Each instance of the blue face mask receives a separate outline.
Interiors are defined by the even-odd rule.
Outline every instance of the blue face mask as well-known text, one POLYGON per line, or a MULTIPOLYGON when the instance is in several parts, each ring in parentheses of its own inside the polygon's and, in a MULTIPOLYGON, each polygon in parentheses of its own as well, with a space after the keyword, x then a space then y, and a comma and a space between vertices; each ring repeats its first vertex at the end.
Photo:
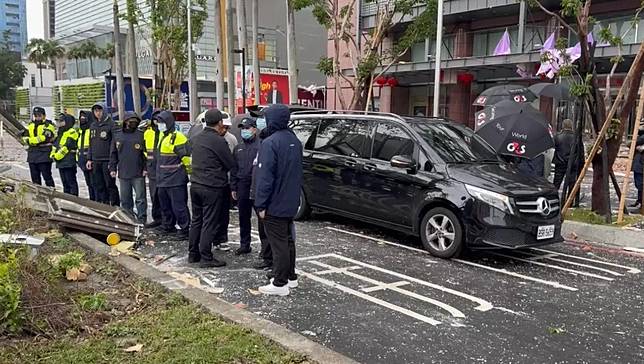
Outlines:
POLYGON ((253 132, 250 130, 246 129, 242 129, 241 132, 241 136, 244 140, 248 140, 252 138, 253 136, 253 132))
POLYGON ((262 130, 267 127, 266 120, 263 118, 257 118, 256 121, 257 129, 261 131, 262 130))

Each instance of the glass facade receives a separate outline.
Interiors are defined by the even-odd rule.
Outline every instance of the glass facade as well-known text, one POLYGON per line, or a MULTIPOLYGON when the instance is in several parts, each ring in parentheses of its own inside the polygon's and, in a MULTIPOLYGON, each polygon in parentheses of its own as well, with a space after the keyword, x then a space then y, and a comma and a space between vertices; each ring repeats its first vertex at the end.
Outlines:
POLYGON ((27 42, 26 4, 26 0, 0 0, 0 36, 2 36, 6 30, 8 33, 8 41, 11 48, 17 52, 24 53, 27 42))

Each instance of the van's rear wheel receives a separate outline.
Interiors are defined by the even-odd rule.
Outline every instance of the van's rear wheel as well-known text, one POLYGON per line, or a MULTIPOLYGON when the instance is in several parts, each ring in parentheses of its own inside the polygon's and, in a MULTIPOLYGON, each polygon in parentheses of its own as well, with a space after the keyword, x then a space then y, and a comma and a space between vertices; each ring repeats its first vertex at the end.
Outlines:
POLYGON ((300 200, 298 208, 296 215, 294 219, 297 220, 304 220, 308 218, 310 216, 311 210, 304 193, 303 190, 300 193, 300 200))
POLYGON ((426 213, 422 220, 420 234, 423 245, 432 255, 443 258, 450 258, 458 256, 463 249, 464 242, 463 235, 463 228, 457 216, 451 211, 442 207, 438 207, 432 209, 426 213))

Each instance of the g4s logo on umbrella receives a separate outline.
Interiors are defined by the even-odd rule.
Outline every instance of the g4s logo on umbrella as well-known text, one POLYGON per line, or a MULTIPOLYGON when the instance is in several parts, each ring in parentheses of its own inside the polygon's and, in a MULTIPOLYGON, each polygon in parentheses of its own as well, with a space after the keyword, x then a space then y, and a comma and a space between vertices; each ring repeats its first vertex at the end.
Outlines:
POLYGON ((525 95, 515 95, 513 98, 514 101, 518 103, 528 102, 527 101, 527 99, 525 95))
POLYGON ((485 112, 482 112, 478 114, 477 119, 478 117, 477 124, 479 126, 480 126, 486 122, 486 116, 487 116, 485 112))
POLYGON ((506 147, 509 152, 519 155, 521 155, 525 154, 526 150, 526 146, 521 144, 517 142, 511 142, 506 147))

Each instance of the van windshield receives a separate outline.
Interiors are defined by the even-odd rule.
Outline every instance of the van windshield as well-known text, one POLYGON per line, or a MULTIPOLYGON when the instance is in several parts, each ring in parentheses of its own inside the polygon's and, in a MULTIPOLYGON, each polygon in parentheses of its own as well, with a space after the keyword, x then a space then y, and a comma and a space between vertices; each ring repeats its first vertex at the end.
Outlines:
POLYGON ((471 130, 467 128, 447 123, 423 122, 412 122, 410 124, 440 158, 446 163, 464 163, 499 162, 499 158, 493 149, 480 137, 471 130))

